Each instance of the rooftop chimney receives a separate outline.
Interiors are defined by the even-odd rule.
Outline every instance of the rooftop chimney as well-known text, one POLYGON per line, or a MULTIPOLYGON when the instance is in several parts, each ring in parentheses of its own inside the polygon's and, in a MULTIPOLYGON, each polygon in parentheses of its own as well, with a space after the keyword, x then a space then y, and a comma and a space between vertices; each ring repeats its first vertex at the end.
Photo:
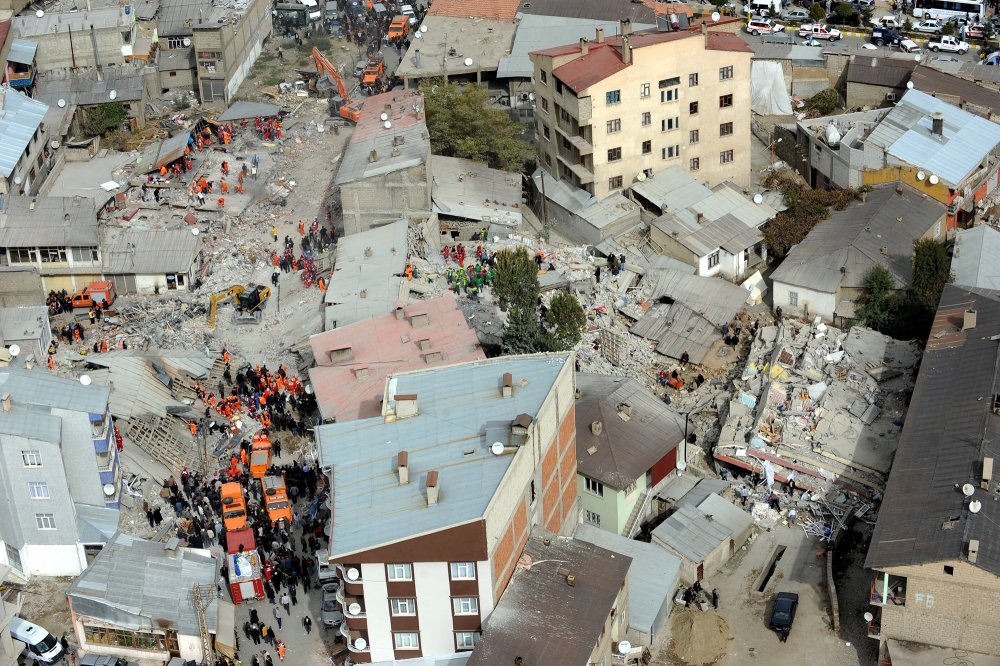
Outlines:
POLYGON ((428 472, 427 477, 427 502, 428 506, 434 505, 438 503, 439 496, 438 475, 438 471, 433 470, 428 472))
POLYGON ((9 392, 5 392, 2 397, 2 406, 4 412, 9 412, 11 408, 11 396, 9 392))
POLYGON ((404 318, 405 314, 403 307, 397 307, 394 311, 396 321, 397 320, 401 320, 404 318))
POLYGON ((622 62, 625 64, 630 64, 632 57, 631 47, 627 36, 622 38, 622 62))
POLYGON ((370 373, 368 366, 361 366, 353 369, 353 373, 356 379, 364 379, 368 377, 370 373))
POLYGON ((968 558, 969 562, 975 564, 978 558, 979 542, 978 540, 970 540, 968 547, 968 558))
POLYGON ((595 42, 599 44, 604 43, 604 27, 597 27, 596 29, 595 42))
POLYGON ((631 20, 627 18, 620 20, 620 34, 623 36, 629 36, 632 32, 631 20))
POLYGON ((417 394, 400 394, 395 396, 395 402, 396 406, 395 413, 396 417, 400 419, 411 417, 418 415, 417 394))
POLYGON ((981 478, 981 488, 988 491, 992 476, 994 459, 991 457, 985 457, 983 461, 983 468, 981 478))
POLYGON ((511 373, 504 373, 502 377, 502 387, 501 396, 505 398, 512 397, 513 395, 513 381, 511 373))
POLYGON ((585 56, 589 54, 589 42, 587 38, 581 37, 580 42, 581 55, 585 56))
POLYGON ((594 435, 598 436, 602 434, 603 430, 603 425, 601 421, 596 420, 591 423, 591 430, 594 435))
POLYGON ((568 574, 566 577, 566 581, 569 586, 571 587, 575 587, 575 576, 572 574, 568 574))
POLYGON ((932 134, 942 137, 943 135, 943 129, 944 119, 943 114, 939 112, 931 113, 932 127, 932 134))
POLYGON ((369 154, 369 162, 373 163, 377 161, 378 157, 377 151, 374 149, 372 149, 369 154))
POLYGON ((963 330, 975 329, 977 320, 977 311, 973 309, 969 309, 965 311, 963 319, 963 330))
POLYGON ((411 317, 410 322, 412 328, 420 328, 429 325, 429 319, 428 314, 424 313, 419 314, 415 314, 411 317))
POLYGON ((397 462, 399 482, 401 485, 405 485, 409 483, 408 452, 404 450, 399 452, 397 456, 397 462))

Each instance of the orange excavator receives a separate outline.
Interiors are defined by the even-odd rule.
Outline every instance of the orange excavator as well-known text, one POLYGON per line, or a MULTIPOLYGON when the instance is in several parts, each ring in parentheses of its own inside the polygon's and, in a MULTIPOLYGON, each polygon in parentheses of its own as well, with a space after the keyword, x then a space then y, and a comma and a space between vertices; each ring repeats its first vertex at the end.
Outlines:
POLYGON ((341 117, 355 123, 359 121, 363 100, 350 98, 345 84, 333 64, 314 47, 312 53, 317 72, 317 92, 324 92, 324 87, 329 90, 330 84, 324 77, 324 73, 337 86, 338 95, 331 100, 333 110, 341 117))

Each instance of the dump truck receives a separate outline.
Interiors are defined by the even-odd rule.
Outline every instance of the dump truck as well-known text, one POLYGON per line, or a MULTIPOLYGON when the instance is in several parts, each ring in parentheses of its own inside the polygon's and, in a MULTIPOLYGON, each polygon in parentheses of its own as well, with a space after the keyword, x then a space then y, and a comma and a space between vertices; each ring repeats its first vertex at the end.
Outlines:
POLYGON ((293 521, 293 517, 290 500, 288 496, 286 484, 283 476, 264 476, 261 480, 265 506, 272 525, 278 527, 289 527, 293 521))
POLYGON ((364 69, 361 78, 362 85, 370 87, 375 86, 384 74, 384 57, 382 53, 378 52, 370 56, 368 63, 364 69))

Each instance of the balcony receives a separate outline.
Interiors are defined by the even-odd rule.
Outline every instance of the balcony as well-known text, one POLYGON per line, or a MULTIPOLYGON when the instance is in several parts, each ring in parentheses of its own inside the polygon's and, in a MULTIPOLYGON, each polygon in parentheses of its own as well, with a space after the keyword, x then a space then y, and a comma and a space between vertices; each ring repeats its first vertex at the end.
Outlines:
POLYGON ((6 70, 6 77, 11 87, 18 88, 28 88, 33 84, 35 74, 33 67, 15 63, 8 63, 6 70))
POLYGON ((575 175, 581 185, 595 182, 594 181, 594 174, 581 164, 572 162, 566 159, 560 154, 557 158, 575 175))
POLYGON ((879 572, 872 582, 870 594, 870 603, 874 605, 886 605, 905 606, 906 596, 906 578, 897 576, 893 576, 879 572))
POLYGON ((344 638, 348 648, 351 653, 365 654, 370 653, 370 646, 368 641, 367 631, 353 630, 348 628, 345 624, 341 624, 339 631, 344 638), (360 647, 358 643, 360 639, 360 647))
POLYGON ((558 123, 555 128, 558 134, 565 138, 569 142, 571 146, 577 150, 580 155, 593 154, 593 147, 591 143, 577 133, 572 133, 563 127, 563 123, 558 123))

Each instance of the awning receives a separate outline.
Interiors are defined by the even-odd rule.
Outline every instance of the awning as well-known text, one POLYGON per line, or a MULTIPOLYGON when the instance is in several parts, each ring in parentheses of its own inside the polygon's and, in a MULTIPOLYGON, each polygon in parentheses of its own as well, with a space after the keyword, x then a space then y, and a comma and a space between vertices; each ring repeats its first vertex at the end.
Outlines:
POLYGON ((33 65, 37 47, 37 43, 21 39, 15 39, 12 43, 7 59, 10 62, 27 65, 33 65))
POLYGON ((236 655, 235 645, 236 641, 235 626, 235 604, 218 598, 217 603, 217 629, 215 641, 215 647, 216 651, 231 659, 235 659, 236 655))

